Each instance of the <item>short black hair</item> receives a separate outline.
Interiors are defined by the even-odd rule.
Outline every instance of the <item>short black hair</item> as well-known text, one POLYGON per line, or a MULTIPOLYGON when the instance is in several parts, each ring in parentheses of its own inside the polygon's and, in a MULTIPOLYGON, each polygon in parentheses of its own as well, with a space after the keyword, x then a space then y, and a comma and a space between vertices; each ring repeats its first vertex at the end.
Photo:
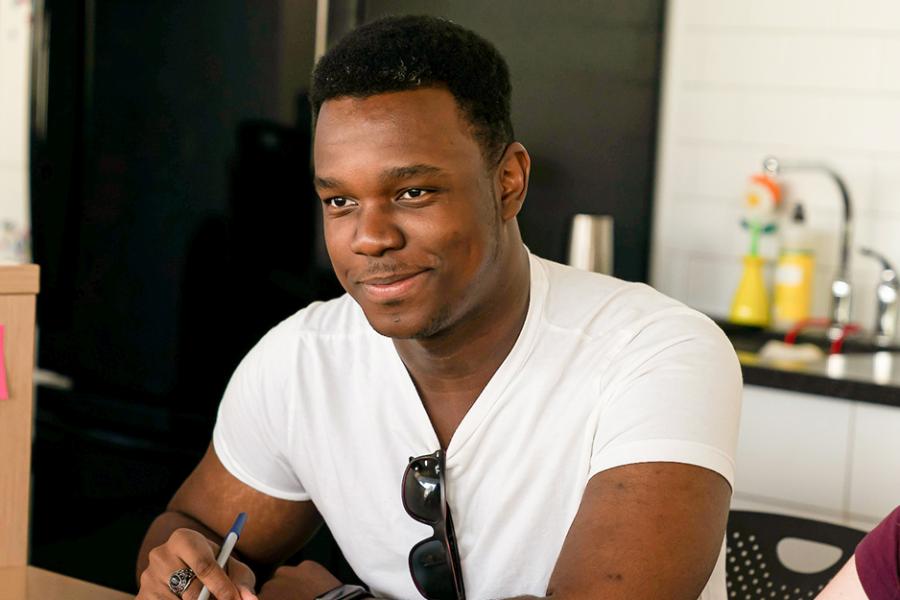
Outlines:
POLYGON ((326 100, 345 96, 363 98, 386 92, 411 90, 424 87, 444 87, 453 95, 460 110, 473 127, 474 136, 488 165, 493 166, 500 158, 507 145, 514 140, 510 114, 511 86, 507 64, 495 47, 477 34, 445 19, 428 16, 394 16, 380 19, 364 25, 350 32, 320 59, 313 72, 310 96, 312 111, 315 119, 326 100))

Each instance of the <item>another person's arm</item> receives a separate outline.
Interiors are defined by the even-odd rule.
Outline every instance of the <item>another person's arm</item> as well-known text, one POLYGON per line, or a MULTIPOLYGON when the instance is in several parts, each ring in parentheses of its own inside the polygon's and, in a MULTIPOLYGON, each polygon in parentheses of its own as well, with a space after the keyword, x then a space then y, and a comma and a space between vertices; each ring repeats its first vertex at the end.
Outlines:
POLYGON ((155 520, 147 532, 139 553, 137 572, 140 588, 138 599, 168 597, 167 579, 174 570, 188 566, 194 570, 200 582, 193 582, 184 596, 185 600, 195 599, 204 582, 219 600, 241 599, 238 587, 242 585, 253 590, 254 574, 239 560, 228 564, 230 578, 215 563, 218 545, 239 511, 248 512, 249 518, 234 554, 249 563, 263 567, 277 565, 301 548, 322 522, 312 502, 282 500, 259 492, 238 480, 225 469, 211 446, 200 463, 175 494, 166 511, 155 520))
POLYGON ((899 506, 864 538, 857 547, 854 555, 819 595, 816 600, 900 600, 900 507, 899 506))
POLYGON ((838 573, 820 593, 815 600, 870 600, 861 584, 856 567, 855 554, 841 569, 838 573))

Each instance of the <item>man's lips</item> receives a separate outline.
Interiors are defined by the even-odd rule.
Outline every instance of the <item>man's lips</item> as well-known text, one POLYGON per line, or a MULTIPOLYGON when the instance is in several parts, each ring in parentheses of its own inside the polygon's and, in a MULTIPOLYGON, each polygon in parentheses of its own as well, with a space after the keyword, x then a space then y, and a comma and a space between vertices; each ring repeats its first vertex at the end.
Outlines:
POLYGON ((360 286, 371 299, 378 301, 386 301, 395 300, 410 293, 414 288, 421 284, 429 270, 421 270, 367 277, 359 281, 360 286))
POLYGON ((389 285, 394 283, 414 276, 424 271, 425 270, 415 270, 417 271, 412 271, 400 273, 393 273, 381 276, 364 278, 358 282, 365 285, 389 285))

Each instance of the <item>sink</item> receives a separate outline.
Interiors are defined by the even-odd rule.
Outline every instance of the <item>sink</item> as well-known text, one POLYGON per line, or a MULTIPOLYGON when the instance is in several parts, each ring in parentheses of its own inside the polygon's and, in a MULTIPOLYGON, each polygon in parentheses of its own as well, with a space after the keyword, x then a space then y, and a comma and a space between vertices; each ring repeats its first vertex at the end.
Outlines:
MULTIPOLYGON (((765 343, 771 340, 783 340, 785 332, 731 323, 723 320, 716 320, 717 325, 725 332, 737 351, 757 353, 765 343)), ((870 338, 862 334, 852 334, 845 339, 841 354, 870 354, 883 351, 892 352, 900 352, 900 346, 894 345, 887 347, 876 346, 870 338)), ((797 338, 796 343, 810 343, 820 348, 827 354, 830 348, 831 343, 823 330, 810 330, 809 332, 800 334, 797 338)))

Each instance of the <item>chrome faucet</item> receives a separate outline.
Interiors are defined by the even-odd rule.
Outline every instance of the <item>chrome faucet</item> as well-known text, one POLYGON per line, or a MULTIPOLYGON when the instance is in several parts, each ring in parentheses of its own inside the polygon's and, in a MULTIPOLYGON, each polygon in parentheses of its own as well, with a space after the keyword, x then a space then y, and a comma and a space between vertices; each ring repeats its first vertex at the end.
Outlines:
POLYGON ((876 319, 873 332, 875 344, 880 347, 886 347, 892 344, 896 333, 898 310, 897 300, 900 293, 900 285, 896 271, 885 257, 869 248, 864 247, 859 250, 863 255, 871 257, 879 261, 882 267, 876 292, 876 319))
POLYGON ((833 339, 840 332, 841 328, 850 322, 851 314, 851 302, 852 290, 849 269, 851 240, 852 236, 852 206, 847 186, 835 170, 827 165, 821 163, 797 161, 782 161, 770 155, 763 160, 763 168, 765 173, 771 176, 776 176, 783 171, 789 171, 810 170, 822 172, 831 177, 837 186, 842 197, 844 210, 840 235, 841 241, 838 270, 831 284, 831 303, 829 319, 833 325, 829 330, 829 337, 833 339))

